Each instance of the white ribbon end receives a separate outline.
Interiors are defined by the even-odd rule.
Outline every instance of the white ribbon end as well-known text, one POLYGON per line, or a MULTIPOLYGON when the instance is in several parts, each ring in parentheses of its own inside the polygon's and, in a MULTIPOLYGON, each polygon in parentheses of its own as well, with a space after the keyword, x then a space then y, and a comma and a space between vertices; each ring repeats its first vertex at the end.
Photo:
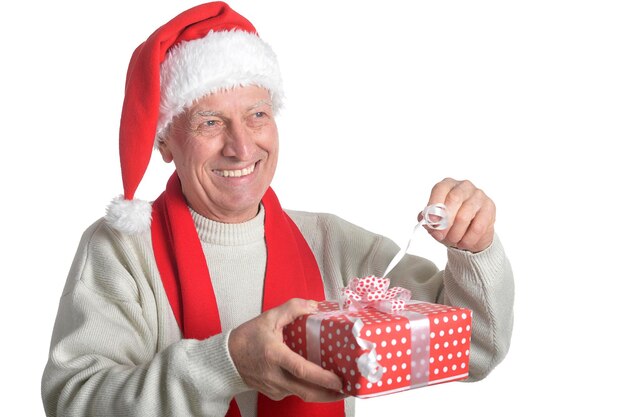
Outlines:
POLYGON ((377 360, 376 356, 377 356, 375 349, 373 349, 368 352, 361 355, 357 360, 357 367, 360 373, 371 383, 376 383, 380 381, 384 373, 384 369, 380 365, 377 360))
POLYGON ((439 203, 427 206, 422 212, 423 220, 419 223, 423 223, 427 227, 431 229, 438 230, 443 230, 447 228, 449 220, 446 206, 442 203, 439 203))

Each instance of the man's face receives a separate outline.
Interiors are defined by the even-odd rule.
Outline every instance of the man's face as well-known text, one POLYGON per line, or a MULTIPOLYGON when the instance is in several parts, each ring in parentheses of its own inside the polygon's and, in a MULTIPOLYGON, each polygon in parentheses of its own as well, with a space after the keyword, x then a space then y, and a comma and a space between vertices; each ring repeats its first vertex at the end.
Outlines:
POLYGON ((269 93, 266 89, 254 86, 247 86, 210 94, 199 100, 187 110, 174 118, 159 148, 164 160, 168 162, 174 161, 186 200, 195 211, 210 219, 226 223, 238 223, 251 219, 257 214, 260 201, 270 184, 276 169, 278 154, 278 134, 269 93))

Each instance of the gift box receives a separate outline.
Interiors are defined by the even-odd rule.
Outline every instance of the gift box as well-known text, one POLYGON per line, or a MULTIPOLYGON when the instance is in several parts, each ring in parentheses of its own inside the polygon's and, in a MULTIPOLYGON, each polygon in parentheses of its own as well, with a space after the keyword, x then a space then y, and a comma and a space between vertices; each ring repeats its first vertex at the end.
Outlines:
POLYGON ((343 381, 343 392, 349 395, 364 398, 397 392, 429 385, 463 379, 468 376, 472 312, 468 309, 406 299, 407 293, 393 289, 389 290, 377 288, 365 303, 361 294, 358 300, 348 298, 340 302, 324 301, 319 303, 319 313, 302 316, 283 328, 284 341, 291 349, 307 359, 340 376, 343 381), (387 298, 384 294, 390 291, 395 293, 387 298))

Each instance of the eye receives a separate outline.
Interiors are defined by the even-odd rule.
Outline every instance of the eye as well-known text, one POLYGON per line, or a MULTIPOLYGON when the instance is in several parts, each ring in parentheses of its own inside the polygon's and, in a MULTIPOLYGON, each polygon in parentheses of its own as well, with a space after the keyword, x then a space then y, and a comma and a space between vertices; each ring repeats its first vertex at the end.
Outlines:
POLYGON ((218 119, 206 119, 201 121, 198 125, 196 129, 197 132, 204 133, 212 132, 217 129, 221 126, 221 121, 218 119))
POLYGON ((247 123, 249 127, 256 128, 260 128, 266 126, 270 122, 271 118, 270 114, 266 111, 261 110, 257 111, 251 112, 247 118, 247 123))
POLYGON ((224 123, 219 117, 209 116, 204 116, 202 117, 198 117, 192 121, 189 128, 189 132, 196 136, 205 138, 212 137, 219 135, 223 128, 224 123))

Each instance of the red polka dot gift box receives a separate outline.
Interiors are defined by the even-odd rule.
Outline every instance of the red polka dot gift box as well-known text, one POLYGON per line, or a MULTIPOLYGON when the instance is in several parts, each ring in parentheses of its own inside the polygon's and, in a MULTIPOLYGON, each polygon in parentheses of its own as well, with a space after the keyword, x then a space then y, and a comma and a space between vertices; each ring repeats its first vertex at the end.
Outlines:
POLYGON ((282 329, 285 343, 294 351, 340 376, 343 380, 343 393, 362 398, 377 396, 440 383, 463 379, 468 376, 472 312, 468 309, 410 300, 410 291, 398 287, 387 290, 389 283, 387 279, 372 277, 354 279, 343 292, 344 296, 342 302, 320 301, 318 313, 300 317, 282 329), (368 279, 370 288, 366 291, 356 285, 368 279))

